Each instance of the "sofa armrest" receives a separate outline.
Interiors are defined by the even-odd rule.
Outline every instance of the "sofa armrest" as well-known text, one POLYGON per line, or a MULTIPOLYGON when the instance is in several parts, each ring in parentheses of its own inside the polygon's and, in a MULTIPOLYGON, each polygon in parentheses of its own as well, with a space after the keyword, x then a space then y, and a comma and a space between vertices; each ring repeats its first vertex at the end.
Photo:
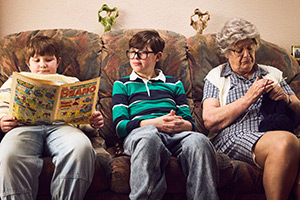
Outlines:
POLYGON ((110 156, 110 155, 106 150, 106 146, 105 141, 102 137, 98 136, 90 138, 91 142, 92 142, 92 146, 93 146, 98 156, 99 153, 100 154, 106 154, 110 156))
POLYGON ((95 129, 89 124, 79 124, 81 125, 77 125, 77 129, 78 128, 82 131, 90 138, 95 137, 99 135, 98 130, 99 129, 95 129))
POLYGON ((98 136, 90 138, 91 141, 94 148, 97 153, 99 153, 96 151, 102 152, 102 150, 103 150, 107 151, 105 150, 106 148, 105 141, 102 137, 98 136))

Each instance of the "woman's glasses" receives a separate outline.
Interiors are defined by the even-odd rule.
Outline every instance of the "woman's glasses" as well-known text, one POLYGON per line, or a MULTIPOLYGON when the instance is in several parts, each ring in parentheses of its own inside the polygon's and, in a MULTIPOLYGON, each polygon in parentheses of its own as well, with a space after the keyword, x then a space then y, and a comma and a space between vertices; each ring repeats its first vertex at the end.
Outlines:
POLYGON ((254 44, 246 47, 243 47, 235 49, 230 49, 234 54, 235 56, 239 56, 238 57, 243 55, 245 50, 247 50, 251 55, 255 50, 255 46, 254 44))
POLYGON ((134 59, 137 54, 137 57, 142 60, 144 60, 148 58, 148 54, 151 53, 155 53, 152 51, 140 51, 128 50, 127 49, 126 54, 129 59, 134 59))

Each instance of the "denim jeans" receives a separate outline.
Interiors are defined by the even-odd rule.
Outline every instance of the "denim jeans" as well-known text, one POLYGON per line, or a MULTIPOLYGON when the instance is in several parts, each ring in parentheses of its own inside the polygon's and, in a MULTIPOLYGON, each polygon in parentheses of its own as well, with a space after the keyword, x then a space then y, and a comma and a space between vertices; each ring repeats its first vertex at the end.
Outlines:
POLYGON ((52 125, 46 126, 42 125, 40 126, 27 126, 17 127, 8 132, 4 137, 0 144, 0 196, 2 200, 15 199, 25 200, 36 199, 38 188, 38 178, 41 172, 43 164, 42 156, 49 156, 53 157, 53 162, 55 166, 55 170, 52 178, 50 191, 53 199, 72 199, 76 200, 83 199, 88 188, 93 178, 94 173, 95 153, 88 137, 80 130, 74 127, 67 125, 52 125))
POLYGON ((214 147, 213 146, 204 134, 188 131, 176 134, 168 134, 159 132, 155 126, 145 126, 133 130, 127 137, 124 142, 124 147, 125 153, 131 156, 131 166, 130 185, 131 189, 130 196, 130 200, 140 200, 149 199, 153 200, 162 199, 167 188, 165 177, 165 169, 169 161, 170 156, 174 156, 178 157, 187 180, 186 187, 187 200, 214 200, 218 198, 216 187, 218 180, 218 170, 214 147))

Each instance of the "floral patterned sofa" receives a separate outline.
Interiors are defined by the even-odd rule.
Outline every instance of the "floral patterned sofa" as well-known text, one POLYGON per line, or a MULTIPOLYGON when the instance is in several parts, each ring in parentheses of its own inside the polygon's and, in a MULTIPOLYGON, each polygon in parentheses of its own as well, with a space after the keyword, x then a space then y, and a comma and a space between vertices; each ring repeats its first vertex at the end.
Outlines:
MULTIPOLYGON (((114 81, 129 74, 131 70, 128 60, 125 55, 125 51, 128 47, 128 40, 138 29, 113 30, 105 33, 101 36, 86 31, 71 29, 51 29, 22 32, 6 36, 0 40, 0 85, 15 71, 28 71, 24 61, 24 45, 29 38, 35 35, 44 34, 58 39, 62 50, 62 62, 59 68, 58 72, 66 75, 75 76, 81 80, 85 80, 99 76, 101 77, 99 95, 99 101, 97 107, 104 115, 105 126, 97 132, 86 126, 80 126, 90 138, 97 152, 97 156, 94 179, 86 195, 86 199, 121 200, 127 200, 130 191, 129 184, 130 162, 129 157, 122 152, 122 138, 117 137, 112 127, 111 104, 112 85, 114 81)), ((204 76, 214 67, 226 61, 218 55, 214 40, 215 34, 197 35, 188 38, 178 33, 165 30, 157 30, 166 41, 166 45, 163 56, 157 67, 161 68, 167 75, 175 76, 183 82, 192 114, 200 133, 206 134, 210 133, 205 129, 201 116, 201 102, 204 76)), ((265 199, 262 181, 262 174, 261 170, 244 162, 231 160, 225 154, 217 154, 220 176, 218 191, 221 199, 265 199)), ((299 66, 295 59, 282 49, 275 45, 264 40, 256 55, 258 63, 272 65, 281 69, 295 92, 300 98, 300 86, 299 66)), ((168 188, 164 199, 185 200, 185 185, 186 181, 177 158, 172 157, 166 170, 166 175, 168 188)), ((54 167, 50 158, 44 158, 44 166, 40 178, 38 199, 50 199, 50 182, 54 167)))

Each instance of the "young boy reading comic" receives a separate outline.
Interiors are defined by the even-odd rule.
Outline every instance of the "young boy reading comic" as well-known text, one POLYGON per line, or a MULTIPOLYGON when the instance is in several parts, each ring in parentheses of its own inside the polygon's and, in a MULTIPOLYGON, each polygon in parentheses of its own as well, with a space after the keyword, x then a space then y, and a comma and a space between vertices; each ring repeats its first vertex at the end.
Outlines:
MULTIPOLYGON (((95 152, 88 137, 80 130, 72 125, 59 123, 48 125, 25 126, 18 123, 14 116, 8 116, 10 94, 11 78, 5 82, 1 88, 0 97, 0 119, 1 134, 5 134, 0 144, 0 197, 2 200, 9 199, 36 199, 38 188, 38 178, 42 169, 43 163, 42 156, 52 156, 55 169, 51 182, 51 191, 52 199, 83 199, 88 188, 93 178, 94 172, 95 152)), ((56 73, 60 61, 58 44, 54 39, 44 36, 36 36, 28 42, 26 49, 26 63, 30 69, 31 73, 27 72, 22 74, 36 78, 55 81, 61 83, 71 83, 79 80, 74 77, 69 77, 57 74, 56 73)), ((90 123, 93 128, 100 128, 103 124, 103 118, 100 112, 96 111, 92 116, 90 123)))

